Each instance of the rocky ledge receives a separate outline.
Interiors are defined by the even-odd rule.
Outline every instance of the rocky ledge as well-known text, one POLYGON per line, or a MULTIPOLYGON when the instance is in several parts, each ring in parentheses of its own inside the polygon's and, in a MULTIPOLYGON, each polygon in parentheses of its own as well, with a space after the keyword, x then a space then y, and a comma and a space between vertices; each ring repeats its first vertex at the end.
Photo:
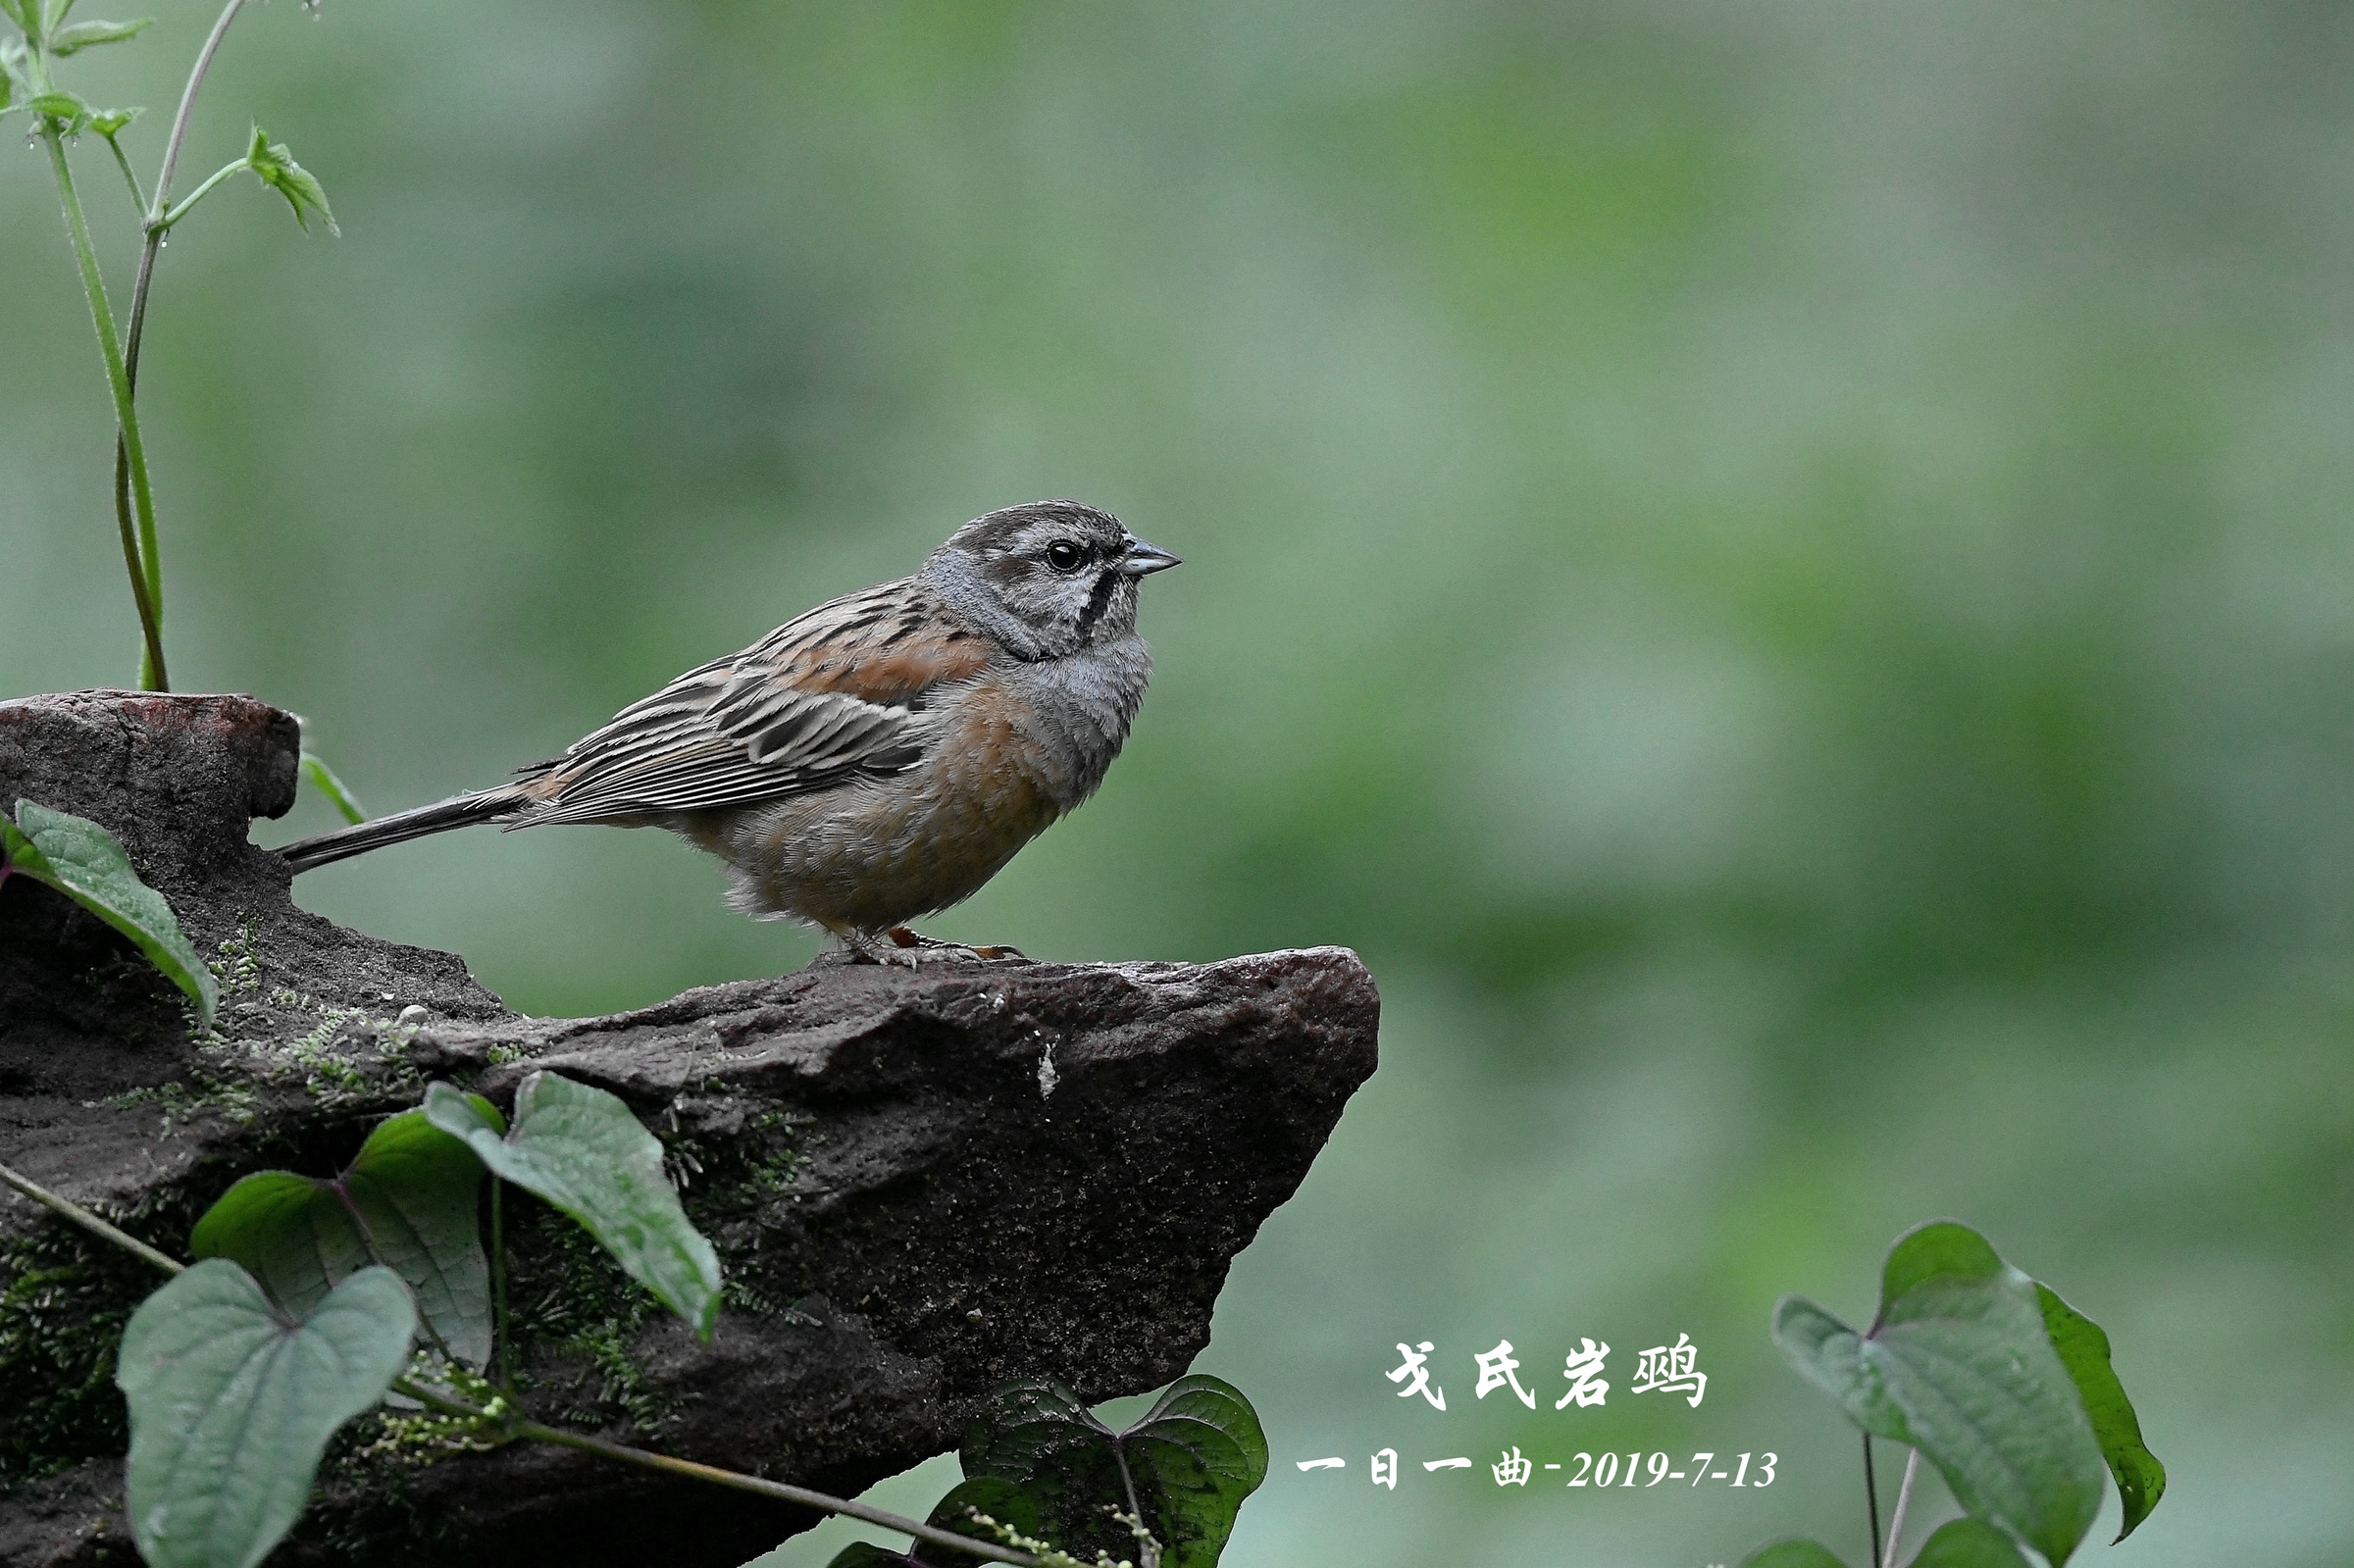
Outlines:
MULTIPOLYGON (((111 829, 224 981, 223 1011, 207 1031, 116 933, 27 877, 0 882, 0 1159, 179 1256, 193 1219, 241 1174, 272 1166, 325 1175, 348 1160, 374 1123, 442 1078, 506 1101, 527 1071, 550 1069, 619 1093, 664 1142, 691 1216, 721 1250, 728 1305, 708 1345, 660 1314, 560 1218, 524 1200, 511 1220, 518 1342, 534 1414, 604 1436, 846 1495, 954 1444, 980 1394, 1017 1376, 1056 1376, 1091 1401, 1150 1390, 1182 1373, 1208 1340, 1211 1310, 1231 1260, 1296 1188, 1376 1057, 1377 992, 1355 954, 1329 947, 1194 964, 940 963, 912 971, 844 964, 695 989, 650 1008, 596 1019, 525 1019, 508 1011, 454 956, 378 941, 296 908, 282 862, 248 840, 249 818, 283 814, 293 799, 299 737, 290 716, 245 697, 85 692, 0 704, 0 809, 23 796, 111 829)), ((370 1416, 337 1441, 313 1506, 274 1562, 731 1567, 815 1521, 799 1509, 542 1446, 449 1453, 370 1416)), ((11 1193, 0 1201, 0 1559, 27 1568, 136 1562, 121 1513, 122 1401, 111 1386, 112 1345, 155 1276, 11 1193)))

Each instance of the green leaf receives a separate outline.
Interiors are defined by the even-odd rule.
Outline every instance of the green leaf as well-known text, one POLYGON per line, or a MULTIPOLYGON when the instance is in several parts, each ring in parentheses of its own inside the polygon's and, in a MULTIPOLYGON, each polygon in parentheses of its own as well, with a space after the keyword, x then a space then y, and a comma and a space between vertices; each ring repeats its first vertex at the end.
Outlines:
MULTIPOLYGON (((977 1511, 1032 1539, 1039 1539, 1045 1527, 1045 1513, 1038 1500, 1017 1487, 992 1477, 966 1479, 947 1492, 927 1517, 926 1524, 1001 1545, 998 1538, 972 1518, 977 1511)), ((987 1559, 929 1542, 917 1542, 906 1552, 895 1551, 867 1543, 853 1543, 830 1560, 826 1568, 968 1568, 987 1559)))
POLYGON ((100 111, 94 114, 89 127, 102 136, 111 139, 119 133, 145 111, 141 106, 128 109, 100 111))
POLYGON ((4 15, 28 34, 36 29, 35 14, 29 0, 0 0, 0 15, 4 15))
POLYGON ((1910 1568, 2029 1568, 2028 1562, 2009 1536, 1995 1527, 1975 1518, 1960 1518, 1945 1523, 1926 1540, 1910 1568))
POLYGON ((199 1219, 190 1236, 190 1251, 196 1258, 225 1258, 243 1267, 282 1309, 299 1318, 325 1299, 336 1284, 370 1264, 358 1229, 330 1186, 293 1173, 274 1170, 251 1174, 239 1180, 199 1219))
POLYGON ((853 1542, 828 1561, 827 1568, 907 1568, 916 1561, 908 1556, 866 1542, 853 1542))
POLYGON ((1194 1374, 1176 1381, 1135 1426, 1115 1435, 1056 1383, 1033 1380, 1010 1385, 991 1394, 967 1434, 960 1455, 967 1476, 998 1478, 1034 1497, 1045 1516, 1043 1534, 1059 1547, 1082 1557, 1099 1550, 1135 1560, 1135 1539, 1103 1511, 1109 1505, 1128 1512, 1131 1498, 1162 1547, 1164 1568, 1213 1568, 1243 1502, 1265 1479, 1268 1451, 1254 1412, 1240 1391, 1217 1378, 1194 1374))
POLYGON ((1883 1273, 1886 1293, 1873 1328, 1861 1335, 1808 1300, 1787 1296, 1776 1309, 1774 1337, 1794 1369, 1832 1396, 1864 1431, 1917 1447, 1938 1468, 1965 1511, 2017 1533, 2058 1568, 2081 1541, 2101 1501, 2103 1459, 2084 1406, 2045 1329, 2034 1282, 2003 1262, 1975 1233, 1952 1222, 1936 1222, 1899 1239, 1883 1273))
POLYGON ((129 937, 152 963, 186 993, 209 1022, 220 1000, 218 984, 186 939, 167 900, 139 881, 118 839, 94 822, 19 799, 13 824, 0 817, 0 864, 58 889, 129 937))
POLYGON ((127 1464, 128 1509, 138 1547, 149 1568, 255 1568, 297 1518, 326 1445, 338 1427, 378 1402, 408 1358, 416 1318, 407 1290, 390 1270, 368 1268, 343 1281, 307 1318, 292 1321, 276 1310, 254 1281, 233 1262, 217 1259, 195 1264, 145 1300, 133 1315, 121 1341, 116 1379, 128 1403, 132 1438, 127 1464))
POLYGON ((1813 1540, 1794 1539, 1771 1543, 1744 1558, 1738 1568, 1846 1568, 1841 1559, 1813 1540))
POLYGON ((281 192, 288 202, 299 225, 307 231, 308 213, 315 210, 323 219, 331 234, 340 235, 319 180, 294 161, 286 145, 269 143, 265 132, 256 125, 246 163, 264 183, 281 192))
POLYGON ((52 35, 50 42, 51 53, 59 57, 66 57, 88 47, 130 39, 152 25, 153 19, 142 19, 127 23, 89 21, 66 26, 52 35))
POLYGON ((305 748, 300 754, 300 767, 303 777, 327 797, 348 824, 356 825, 367 820, 367 813, 352 793, 322 758, 305 748))
POLYGON ((77 95, 70 92, 52 90, 27 97, 19 107, 32 115, 48 117, 65 123, 69 130, 85 123, 92 113, 88 104, 77 95))
MULTIPOLYGON (((240 1179, 197 1223, 189 1243, 196 1257, 225 1257, 243 1265, 281 1306, 298 1316, 310 1310, 341 1281, 376 1261, 391 1267, 411 1289, 423 1317, 453 1356, 479 1369, 488 1364, 492 1334, 488 1270, 480 1238, 479 1209, 483 1165, 465 1142, 429 1123, 421 1109, 391 1117, 375 1130, 352 1164, 337 1178, 327 1182, 275 1170, 240 1179)), ((474 1095, 476 1109, 497 1126, 496 1109, 474 1095)))
POLYGON ((2090 1419, 2093 1432, 2119 1490, 2123 1514, 2118 1543, 2129 1536, 2156 1506, 2166 1490, 2166 1468, 2144 1444, 2135 1412, 2112 1365, 2110 1340, 2103 1330, 2044 1286, 2037 1284, 2038 1300, 2053 1347, 2073 1381, 2090 1419))
POLYGON ((32 89, 29 52, 23 36, 0 37, 0 111, 6 111, 11 102, 11 90, 30 95, 32 89))
MULTIPOLYGON (((997 1477, 979 1476, 965 1479, 944 1495, 925 1520, 937 1528, 998 1543, 998 1538, 974 1520, 973 1513, 985 1515, 1030 1539, 1041 1539, 1049 1529, 1046 1508, 1033 1493, 997 1477)), ((985 1561, 975 1555, 928 1542, 917 1542, 904 1560, 921 1568, 956 1568, 985 1561)))
POLYGON ((502 1138, 478 1106, 445 1084, 430 1085, 424 1110, 433 1125, 464 1140, 494 1174, 538 1195, 583 1225, 623 1268, 708 1340, 720 1302, 721 1278, 715 1250, 688 1219, 663 1172, 661 1146, 616 1095, 543 1072, 534 1072, 518 1087, 513 1124, 502 1138))
POLYGON ((1989 1242, 1969 1227, 1952 1221, 1931 1221, 1905 1235, 1892 1246, 1882 1268, 1881 1314, 1886 1317, 1888 1305, 1940 1275, 1978 1280, 1995 1280, 2003 1275, 2006 1265, 1989 1242))
MULTIPOLYGON (((492 1334, 489 1276, 480 1229, 480 1199, 485 1172, 468 1145, 432 1125, 419 1109, 388 1118, 373 1134, 341 1181, 375 1243, 378 1254, 411 1286, 424 1316, 455 1355, 480 1369, 488 1363, 492 1334)), ((481 1096, 471 1096, 481 1113, 495 1123, 498 1113, 481 1096)))

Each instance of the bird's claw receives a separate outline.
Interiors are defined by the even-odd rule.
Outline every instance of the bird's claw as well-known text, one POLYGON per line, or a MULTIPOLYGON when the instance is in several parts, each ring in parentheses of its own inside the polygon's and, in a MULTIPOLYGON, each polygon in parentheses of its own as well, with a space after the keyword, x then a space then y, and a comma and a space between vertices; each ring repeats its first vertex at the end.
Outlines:
POLYGON ((978 945, 947 941, 923 936, 906 927, 894 927, 883 934, 897 950, 881 956, 881 961, 905 963, 911 967, 942 958, 967 957, 984 961, 1017 960, 1026 961, 1026 956, 1019 949, 1008 944, 978 945))

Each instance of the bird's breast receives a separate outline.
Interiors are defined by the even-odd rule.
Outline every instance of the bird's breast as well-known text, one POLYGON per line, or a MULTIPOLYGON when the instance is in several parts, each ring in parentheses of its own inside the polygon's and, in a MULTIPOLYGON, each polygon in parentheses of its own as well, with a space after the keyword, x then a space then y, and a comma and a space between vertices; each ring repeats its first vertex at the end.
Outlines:
POLYGON ((1142 638, 1130 635, 1066 657, 1018 666, 1004 672, 1002 709, 1030 740, 1041 783, 1064 812, 1074 808, 1094 792, 1122 746, 1152 673, 1150 652, 1142 638))
POLYGON ((860 777, 821 790, 677 821, 680 830, 728 861, 737 881, 735 902, 754 913, 790 915, 873 932, 954 904, 978 889, 1030 839, 1093 793, 1123 742, 1151 672, 1142 640, 1132 638, 1074 657, 1027 664, 1005 663, 935 691, 922 709, 927 736, 921 761, 886 777, 860 777))

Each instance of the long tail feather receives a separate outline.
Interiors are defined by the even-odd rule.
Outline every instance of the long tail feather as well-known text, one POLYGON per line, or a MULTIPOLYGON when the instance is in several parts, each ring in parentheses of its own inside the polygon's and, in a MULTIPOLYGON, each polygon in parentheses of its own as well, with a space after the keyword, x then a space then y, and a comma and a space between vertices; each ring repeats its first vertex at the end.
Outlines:
POLYGON ((373 820, 287 845, 278 851, 297 873, 375 849, 452 829, 497 819, 525 803, 514 788, 505 787, 475 792, 373 820))

